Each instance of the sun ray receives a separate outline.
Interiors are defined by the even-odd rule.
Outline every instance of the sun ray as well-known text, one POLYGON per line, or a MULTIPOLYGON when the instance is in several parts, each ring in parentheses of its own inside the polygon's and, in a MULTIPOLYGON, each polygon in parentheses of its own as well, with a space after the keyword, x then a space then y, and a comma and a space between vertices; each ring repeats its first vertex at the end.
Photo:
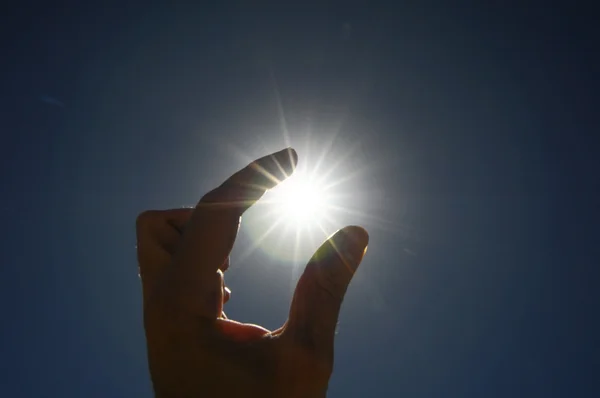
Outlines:
POLYGON ((284 220, 280 219, 275 222, 260 236, 243 252, 240 255, 240 262, 246 260, 248 256, 252 254, 261 244, 279 225, 279 224, 284 220))
POLYGON ((317 225, 321 231, 322 231, 325 238, 327 238, 329 235, 326 229, 323 227, 322 223, 318 223, 317 225))
POLYGON ((328 170, 321 175, 322 180, 327 180, 331 175, 334 172, 357 151, 360 146, 360 143, 355 143, 355 144, 351 146, 349 150, 343 155, 338 158, 336 162, 331 165, 328 170))
POLYGON ((342 261, 344 265, 352 274, 354 273, 353 269, 349 264, 348 262, 342 254, 341 249, 337 246, 333 240, 331 241, 331 245, 337 253, 342 261))
POLYGON ((341 206, 332 205, 331 209, 342 213, 350 215, 357 216, 363 220, 373 222, 373 226, 377 227, 387 232, 393 232, 398 229, 395 223, 387 220, 362 211, 355 210, 341 206))
MULTIPOLYGON (((256 163, 254 158, 246 154, 238 148, 232 145, 230 149, 238 159, 242 162, 252 167, 276 184, 281 183, 275 176, 270 173, 265 169, 256 163)), ((279 162, 276 159, 275 161, 278 168, 285 177, 289 177, 285 171, 279 162)), ((267 189, 267 187, 256 184, 248 184, 245 186, 259 189, 267 189)), ((289 157, 292 156, 290 151, 289 157)))
POLYGON ((342 184, 357 178, 365 173, 367 173, 369 170, 365 167, 348 174, 333 181, 324 187, 324 189, 328 190, 338 186, 342 184))
MULTIPOLYGON (((276 163, 276 164, 278 168, 282 175, 284 175, 284 179, 288 178, 293 172, 293 170, 291 174, 290 174, 288 175, 284 168, 282 166, 277 160, 276 163)), ((290 163, 294 163, 290 160, 292 160, 292 157, 291 152, 289 153, 290 163)))
MULTIPOLYGON (((335 220, 332 215, 329 215, 329 214, 325 216, 324 217, 321 223, 322 226, 326 221, 330 226, 336 227, 335 226, 335 220)), ((325 237, 329 236, 330 234, 326 228, 324 231, 325 237)))
POLYGON ((316 162, 313 170, 313 174, 318 174, 321 167, 321 166, 326 158, 331 152, 331 150, 336 139, 340 131, 340 129, 336 129, 334 133, 330 135, 330 138, 327 143, 324 144, 324 148, 316 162))
POLYGON ((269 206, 271 202, 267 201, 260 202, 259 200, 256 207, 261 209, 259 213, 254 216, 260 221, 268 221, 278 214, 278 209, 273 206, 269 206), (262 210, 264 207, 266 209, 262 210))
MULTIPOLYGON (((261 166, 256 163, 252 163, 252 167, 259 171, 262 174, 270 180, 276 184, 279 184, 281 181, 277 179, 274 175, 269 172, 263 167, 261 166)), ((277 161, 276 160, 276 164, 281 168, 281 167, 277 161)))
MULTIPOLYGON (((286 225, 284 229, 284 233, 280 234, 278 234, 278 238, 276 243, 278 247, 281 247, 283 239, 288 237, 289 231, 289 225, 286 225)), ((285 219, 284 217, 280 217, 278 221, 276 222, 280 223, 284 223, 285 219)))
MULTIPOLYGON (((356 171, 354 156, 362 149, 360 141, 344 142, 346 150, 338 152, 340 132, 338 129, 327 136, 318 135, 309 128, 305 135, 305 140, 295 145, 301 159, 293 173, 272 189, 268 190, 262 199, 257 203, 261 208, 250 212, 245 224, 249 230, 253 244, 243 253, 244 258, 259 248, 270 256, 294 264, 294 268, 302 266, 301 258, 309 258, 318 246, 348 219, 353 219, 351 223, 368 222, 376 224, 382 229, 394 229, 393 225, 370 214, 352 209, 352 204, 356 203, 358 191, 351 195, 350 185, 345 182, 352 181, 352 192, 361 189, 362 181, 356 181, 364 178, 371 169, 361 161, 362 167, 356 171)), ((281 108, 280 119, 283 133, 287 134, 287 124, 281 108)))
POLYGON ((300 240, 301 239, 300 234, 300 230, 297 229, 295 232, 294 254, 294 255, 293 259, 296 264, 299 260, 299 256, 300 240))
POLYGON ((269 66, 269 72, 272 85, 276 100, 280 126, 285 144, 288 148, 291 143, 286 119, 279 88, 272 66, 269 66))

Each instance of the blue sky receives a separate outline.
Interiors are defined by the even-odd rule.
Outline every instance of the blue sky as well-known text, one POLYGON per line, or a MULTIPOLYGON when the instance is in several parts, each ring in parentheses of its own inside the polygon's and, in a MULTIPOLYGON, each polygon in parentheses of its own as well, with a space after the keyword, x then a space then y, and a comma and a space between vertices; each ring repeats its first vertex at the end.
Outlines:
MULTIPOLYGON (((364 8, 356 4, 264 8, 239 5, 162 7, 72 5, 58 9, 40 5, 10 9, 2 18, 1 194, 2 235, 0 381, 3 395, 14 397, 151 397, 141 317, 141 292, 135 255, 135 217, 143 209, 188 206, 249 160, 286 146, 281 120, 284 114, 289 141, 309 168, 322 153, 324 170, 347 154, 335 176, 353 175, 343 186, 347 205, 359 212, 342 215, 333 224, 364 224, 371 236, 368 254, 348 291, 340 319, 330 397, 396 396, 401 397, 598 397, 598 324, 596 314, 598 179, 592 172, 597 165, 597 94, 593 72, 599 69, 593 50, 592 14, 585 10, 534 6, 496 7, 477 2, 448 5, 440 3, 364 8)), ((243 225, 226 279, 234 294, 226 309, 229 317, 274 328, 285 320, 294 282, 304 263, 283 261, 261 248, 244 257, 256 239, 251 225, 262 210, 258 206, 243 225)))

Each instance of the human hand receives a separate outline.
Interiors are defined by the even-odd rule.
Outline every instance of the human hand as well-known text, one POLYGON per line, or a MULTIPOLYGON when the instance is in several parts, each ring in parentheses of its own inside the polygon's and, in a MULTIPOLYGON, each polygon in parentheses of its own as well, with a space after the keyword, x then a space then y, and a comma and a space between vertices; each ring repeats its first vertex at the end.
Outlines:
POLYGON ((271 331, 256 325, 240 323, 226 318, 222 307, 229 298, 229 291, 225 287, 224 276, 243 212, 259 199, 263 194, 292 173, 298 160, 294 149, 286 149, 257 160, 233 175, 220 186, 203 196, 195 208, 144 212, 137 219, 138 260, 143 292, 144 318, 150 372, 156 398, 207 397, 315 398, 324 397, 333 368, 334 335, 341 304, 348 285, 366 250, 369 235, 361 227, 351 226, 341 229, 324 242, 310 260, 296 287, 288 319, 281 328, 271 331))

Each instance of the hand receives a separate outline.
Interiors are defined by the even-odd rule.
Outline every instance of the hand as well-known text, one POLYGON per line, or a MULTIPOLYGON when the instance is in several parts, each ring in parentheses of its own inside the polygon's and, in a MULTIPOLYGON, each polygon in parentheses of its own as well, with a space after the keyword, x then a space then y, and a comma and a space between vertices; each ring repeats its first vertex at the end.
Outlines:
POLYGON ((260 198, 263 194, 292 173, 298 159, 294 149, 287 149, 257 160, 233 175, 220 186, 204 196, 195 208, 144 212, 137 218, 138 259, 143 292, 144 320, 150 371, 156 397, 221 397, 302 398, 325 397, 329 379, 333 369, 334 335, 341 304, 348 285, 366 250, 368 235, 364 229, 354 226, 341 229, 322 244, 310 260, 295 290, 287 322, 279 329, 271 331, 256 325, 240 323, 226 318, 222 307, 230 297, 224 283, 224 274, 229 264, 228 260, 240 223, 242 213, 260 198))

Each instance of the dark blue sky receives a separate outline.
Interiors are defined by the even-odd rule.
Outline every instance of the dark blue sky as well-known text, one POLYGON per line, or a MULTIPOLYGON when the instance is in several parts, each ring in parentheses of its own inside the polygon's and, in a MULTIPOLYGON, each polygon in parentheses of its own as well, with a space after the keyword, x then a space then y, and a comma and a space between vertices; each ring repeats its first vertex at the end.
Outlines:
MULTIPOLYGON (((364 225, 372 235, 368 254, 349 290, 340 319, 330 397, 561 397, 599 397, 598 255, 598 154, 597 42, 594 37, 598 15, 575 4, 559 7, 549 3, 496 6, 481 2, 438 2, 364 8, 353 2, 340 6, 240 6, 177 6, 103 5, 27 6, 3 11, 0 26, 2 57, 0 89, 2 264, 0 276, 0 396, 15 397, 151 397, 141 317, 141 292, 135 255, 135 216, 144 209, 189 205, 245 163, 236 150, 253 159, 284 146, 279 105, 285 114, 291 143, 298 148, 301 163, 325 151, 325 143, 337 132, 326 164, 357 146, 345 171, 362 171, 348 187, 353 206, 368 215, 343 220, 364 225)), ((292 269, 259 250, 236 265, 236 255, 251 245, 252 237, 243 226, 227 277, 234 294, 227 310, 230 317, 275 328, 284 321, 291 296, 292 269)))

